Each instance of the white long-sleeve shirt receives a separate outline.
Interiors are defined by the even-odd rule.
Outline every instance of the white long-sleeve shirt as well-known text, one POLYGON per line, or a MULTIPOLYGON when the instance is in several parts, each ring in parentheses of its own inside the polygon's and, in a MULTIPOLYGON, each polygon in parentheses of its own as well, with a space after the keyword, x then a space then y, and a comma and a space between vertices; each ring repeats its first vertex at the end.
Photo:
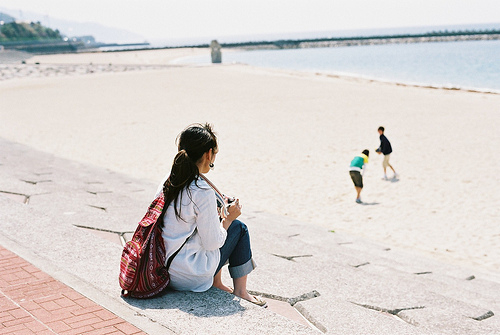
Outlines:
POLYGON ((168 207, 164 216, 164 225, 162 233, 168 258, 179 249, 186 239, 197 230, 174 258, 169 268, 170 280, 170 285, 174 290, 201 292, 208 290, 213 285, 213 277, 220 261, 220 253, 219 249, 224 244, 227 234, 219 219, 214 191, 202 178, 192 182, 188 188, 183 190, 178 200, 178 207, 182 220, 175 215, 173 201, 168 207))

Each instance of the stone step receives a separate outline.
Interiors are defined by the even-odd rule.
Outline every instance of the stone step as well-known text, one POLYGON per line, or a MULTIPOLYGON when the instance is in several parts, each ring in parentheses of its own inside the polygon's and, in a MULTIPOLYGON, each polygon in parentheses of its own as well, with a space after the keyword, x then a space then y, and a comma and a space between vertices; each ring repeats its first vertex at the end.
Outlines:
MULTIPOLYGON (((242 333, 259 332, 270 334, 305 334, 323 332, 329 334, 392 334, 492 334, 498 329, 500 292, 496 276, 479 269, 471 269, 449 264, 340 232, 330 232, 319 226, 247 208, 241 218, 250 228, 254 258, 259 265, 249 278, 248 287, 253 293, 288 303, 314 326, 309 327, 215 289, 203 293, 171 292, 162 297, 145 301, 120 298, 117 277, 122 246, 92 233, 97 229, 111 233, 133 231, 149 204, 157 186, 153 182, 135 179, 104 169, 66 160, 0 139, 0 225, 0 243, 6 243, 36 260, 42 260, 53 276, 68 283, 77 290, 111 309, 132 309, 136 316, 128 321, 138 326, 143 322, 153 322, 175 333, 193 333, 208 329, 207 333, 218 333, 237 328, 242 333), (473 274, 477 277, 472 280, 465 279, 473 274)), ((227 271, 223 271, 224 281, 230 282, 227 271)))

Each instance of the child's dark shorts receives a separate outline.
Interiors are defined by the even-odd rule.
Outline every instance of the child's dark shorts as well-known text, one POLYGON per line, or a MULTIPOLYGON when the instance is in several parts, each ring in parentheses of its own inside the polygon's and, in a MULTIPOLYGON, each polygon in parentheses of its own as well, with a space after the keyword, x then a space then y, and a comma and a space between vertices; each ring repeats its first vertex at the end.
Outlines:
POLYGON ((358 187, 363 188, 363 182, 361 173, 358 171, 349 171, 351 178, 355 186, 358 187))

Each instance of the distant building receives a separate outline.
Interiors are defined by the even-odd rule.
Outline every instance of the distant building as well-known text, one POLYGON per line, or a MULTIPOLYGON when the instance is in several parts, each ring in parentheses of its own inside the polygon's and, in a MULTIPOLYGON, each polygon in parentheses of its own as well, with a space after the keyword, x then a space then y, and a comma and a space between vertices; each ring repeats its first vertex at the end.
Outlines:
POLYGON ((71 41, 78 42, 82 42, 86 45, 92 45, 96 44, 96 40, 95 40, 94 36, 88 35, 86 36, 80 36, 70 37, 71 41))

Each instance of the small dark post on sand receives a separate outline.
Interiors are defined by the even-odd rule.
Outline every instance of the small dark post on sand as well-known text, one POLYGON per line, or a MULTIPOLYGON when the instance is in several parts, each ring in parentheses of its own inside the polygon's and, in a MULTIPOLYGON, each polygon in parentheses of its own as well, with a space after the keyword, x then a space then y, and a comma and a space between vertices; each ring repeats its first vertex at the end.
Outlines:
POLYGON ((210 45, 211 51, 211 57, 212 63, 220 63, 222 62, 221 47, 217 40, 212 40, 210 45))

